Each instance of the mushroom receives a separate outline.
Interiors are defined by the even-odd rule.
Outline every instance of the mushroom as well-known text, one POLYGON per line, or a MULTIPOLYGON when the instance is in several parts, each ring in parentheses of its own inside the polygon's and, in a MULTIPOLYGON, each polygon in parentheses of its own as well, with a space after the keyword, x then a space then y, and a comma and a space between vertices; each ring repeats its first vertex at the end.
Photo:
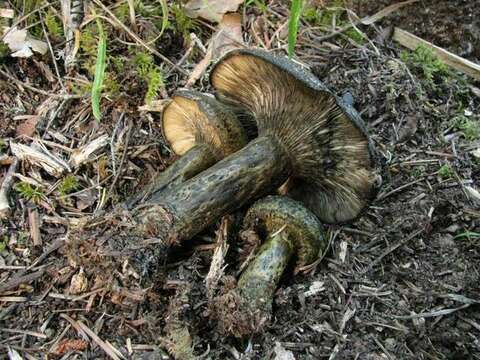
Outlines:
POLYGON ((270 196, 256 202, 249 210, 244 221, 244 228, 253 229, 267 239, 257 252, 254 259, 240 276, 237 287, 214 300, 213 307, 221 329, 238 337, 261 331, 268 322, 271 316, 272 299, 281 277, 292 257, 296 255, 298 266, 303 266, 313 262, 323 255, 326 250, 328 243, 325 238, 323 228, 316 216, 298 201, 282 196, 270 196))
POLYGON ((294 198, 303 201, 323 222, 334 223, 348 221, 356 217, 369 201, 373 182, 369 141, 359 116, 353 108, 334 95, 314 76, 299 69, 296 64, 286 59, 275 57, 263 51, 241 49, 228 53, 214 66, 210 78, 221 100, 245 108, 256 121, 258 126, 258 137, 243 148, 183 183, 162 192, 160 196, 152 196, 136 214, 139 221, 139 231, 146 235, 161 239, 166 247, 192 237, 213 223, 223 215, 237 209, 253 199, 272 193, 289 178, 288 194, 294 198))
POLYGON ((127 208, 131 208, 141 201, 156 193, 183 182, 209 167, 221 159, 243 147, 247 142, 247 135, 235 115, 229 108, 212 97, 195 91, 184 90, 176 92, 162 113, 162 129, 165 138, 170 145, 174 153, 181 156, 177 161, 164 171, 159 174, 146 188, 126 202, 127 208))

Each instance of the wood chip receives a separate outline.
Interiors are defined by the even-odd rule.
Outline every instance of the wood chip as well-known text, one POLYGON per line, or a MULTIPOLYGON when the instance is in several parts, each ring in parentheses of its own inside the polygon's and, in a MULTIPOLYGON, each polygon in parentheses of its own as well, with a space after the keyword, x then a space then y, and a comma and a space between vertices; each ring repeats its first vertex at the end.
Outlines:
POLYGON ((55 177, 60 177, 64 171, 69 171, 69 167, 63 160, 59 159, 46 151, 46 150, 40 147, 27 146, 23 144, 19 144, 11 142, 10 147, 12 152, 17 158, 21 160, 25 160, 36 166, 40 167, 51 175, 55 177))
POLYGON ((69 161, 74 167, 78 167, 89 160, 93 154, 102 148, 109 144, 109 138, 106 134, 99 137, 85 145, 78 148, 73 151, 69 161))
POLYGON ((42 245, 42 240, 40 232, 40 220, 39 216, 38 211, 37 209, 28 209, 28 215, 30 234, 34 247, 41 247, 42 245))

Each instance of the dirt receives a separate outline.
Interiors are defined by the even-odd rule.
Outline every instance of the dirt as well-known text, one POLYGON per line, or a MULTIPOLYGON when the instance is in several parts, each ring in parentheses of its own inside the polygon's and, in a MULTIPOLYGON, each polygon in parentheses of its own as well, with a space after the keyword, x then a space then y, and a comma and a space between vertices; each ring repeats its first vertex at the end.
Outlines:
MULTIPOLYGON (((127 359, 168 359, 167 350, 179 352, 178 345, 190 336, 195 356, 207 359, 274 359, 280 350, 290 351, 296 359, 480 359, 480 215, 479 206, 468 197, 465 186, 480 188, 480 160, 472 152, 480 147, 480 139, 467 138, 454 124, 459 116, 479 122, 480 98, 474 91, 479 84, 459 74, 436 77, 430 82, 416 69, 400 59, 401 49, 394 43, 376 41, 378 33, 370 29, 364 29, 376 46, 357 44, 341 37, 328 40, 329 44, 316 44, 315 38, 326 35, 319 30, 304 33, 298 40, 297 57, 339 95, 351 94, 375 144, 380 182, 377 196, 359 219, 349 225, 325 227, 332 244, 325 258, 309 272, 293 275, 293 265, 288 269, 275 296, 272 322, 265 332, 239 340, 219 332, 209 306, 204 280, 209 268, 217 236, 216 226, 171 252, 164 274, 144 288, 114 259, 99 252, 108 235, 98 230, 102 226, 121 232, 128 218, 101 225, 87 241, 49 253, 34 269, 46 271, 43 276, 3 292, 0 301, 0 353, 13 349, 24 356, 60 358, 107 358, 100 346, 75 329, 80 321, 122 352, 127 359), (72 276, 83 273, 87 281, 87 290, 72 295, 72 276), (312 296, 308 291, 314 285, 324 284, 312 296), (133 354, 128 353, 129 343, 133 344, 133 354), (440 170, 446 165, 450 170, 446 174, 440 170), (65 346, 59 350, 58 341, 65 346)), ((6 248, 0 254, 2 283, 15 277, 65 234, 75 233, 75 227, 65 225, 62 221, 79 219, 94 212, 103 191, 108 191, 114 177, 108 177, 121 161, 128 126, 133 126, 122 174, 113 186, 113 203, 119 202, 151 179, 154 173, 173 161, 157 127, 157 115, 137 111, 142 95, 129 97, 126 93, 119 102, 109 104, 111 112, 100 124, 85 116, 66 127, 72 117, 88 108, 88 100, 73 100, 51 126, 54 131, 63 131, 73 145, 82 145, 84 134, 117 134, 119 144, 113 165, 110 146, 76 172, 87 196, 72 196, 69 205, 61 204, 53 211, 45 204, 36 206, 42 218, 42 248, 34 248, 29 237, 28 211, 33 206, 13 192, 16 210, 10 220, 1 224, 2 239, 7 235, 6 248), (128 115, 123 121, 120 115, 123 111, 128 115)), ((476 61, 480 58, 475 32, 478 28, 478 7, 471 1, 420 1, 376 25, 383 27, 395 24, 431 41, 476 61)), ((0 129, 3 137, 13 137, 21 114, 31 114, 45 98, 27 91, 21 93, 5 79, 0 79, 2 100, 0 129)), ((226 274, 236 276, 246 246, 238 235, 245 208, 231 217, 228 235, 230 247, 226 257, 226 274)), ((27 74, 35 65, 30 61, 11 62, 6 65, 21 79, 45 87, 44 82, 32 80, 27 74)), ((352 8, 360 15, 371 14, 394 1, 352 1, 352 8)), ((276 2, 271 5, 270 21, 281 24, 287 11, 284 4, 276 2)), ((182 76, 174 72, 167 90, 172 93, 182 76)), ((18 172, 30 177, 36 175, 28 164, 22 164, 18 172)), ((41 172, 43 179, 52 185, 57 180, 41 172)), ((246 38, 254 39, 251 26, 246 38)), ((113 207, 110 203, 105 208, 107 216, 113 207)), ((276 27, 267 29, 271 37, 276 27)))
MULTIPOLYGON (((399 10, 393 15, 382 21, 382 26, 397 26, 450 51, 478 63, 480 59, 480 9, 475 1, 463 0, 421 0, 399 10)), ((361 16, 372 14, 387 6, 399 2, 394 0, 365 1, 361 0, 349 0, 349 5, 361 16)))

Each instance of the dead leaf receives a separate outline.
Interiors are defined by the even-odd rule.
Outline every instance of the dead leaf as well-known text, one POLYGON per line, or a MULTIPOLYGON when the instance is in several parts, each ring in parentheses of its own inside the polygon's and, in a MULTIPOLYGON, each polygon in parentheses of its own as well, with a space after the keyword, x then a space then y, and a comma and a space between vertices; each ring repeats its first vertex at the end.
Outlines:
POLYGON ((195 18, 199 17, 209 21, 219 23, 222 19, 223 15, 229 12, 236 12, 238 8, 245 0, 191 0, 185 5, 185 10, 186 14, 190 17, 195 18))
POLYGON ((227 52, 240 46, 243 45, 242 23, 242 16, 238 13, 233 13, 231 14, 225 14, 220 22, 218 30, 214 39, 213 52, 213 58, 216 59, 220 57, 227 52))
POLYGON ((10 28, 6 27, 4 31, 4 35, 3 42, 8 45, 12 52, 11 56, 14 57, 24 57, 24 58, 32 56, 33 54, 32 50, 41 54, 45 54, 48 50, 48 46, 45 42, 32 38, 25 29, 19 29, 16 27, 10 28))
POLYGON ((201 78, 212 61, 220 57, 228 51, 238 47, 243 44, 242 28, 241 23, 241 15, 237 13, 225 14, 222 19, 218 27, 218 29, 212 37, 205 56, 195 67, 192 71, 186 83, 186 87, 191 87, 197 80, 201 78))
POLYGON ((8 18, 12 19, 14 17, 14 13, 13 9, 4 8, 0 8, 0 17, 4 18, 8 18))
POLYGON ((18 125, 16 129, 16 135, 19 136, 24 136, 31 137, 35 134, 36 126, 40 118, 38 115, 33 115, 27 119, 23 122, 18 125))
POLYGON ((83 270, 83 268, 80 268, 80 270, 77 274, 73 275, 71 281, 69 289, 69 293, 72 294, 79 294, 83 292, 87 289, 88 285, 88 281, 83 270))

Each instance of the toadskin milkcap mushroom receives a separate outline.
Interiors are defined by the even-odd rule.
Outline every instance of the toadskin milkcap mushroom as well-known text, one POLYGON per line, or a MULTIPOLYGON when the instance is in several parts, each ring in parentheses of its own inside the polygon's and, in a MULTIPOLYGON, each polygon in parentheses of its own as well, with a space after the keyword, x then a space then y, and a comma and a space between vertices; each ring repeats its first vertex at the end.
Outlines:
POLYGON ((271 316, 272 299, 281 277, 291 258, 296 255, 298 266, 303 266, 311 263, 323 256, 328 244, 324 236, 322 225, 314 214, 297 201, 283 196, 270 196, 255 203, 249 210, 245 219, 245 227, 249 229, 255 229, 266 237, 266 242, 261 246, 255 258, 241 275, 236 288, 217 298, 214 302, 215 315, 218 319, 220 329, 239 337, 261 331, 268 322, 271 316))
POLYGON ((233 112, 226 106, 220 103, 212 96, 189 90, 183 90, 175 93, 170 102, 164 109, 161 122, 164 136, 174 152, 181 157, 167 169, 161 173, 141 192, 127 202, 127 207, 130 208, 150 195, 183 182, 209 167, 219 160, 240 149, 247 143, 247 137, 244 130, 233 112))
POLYGON ((322 220, 329 223, 344 222, 355 218, 366 205, 370 197, 373 180, 368 138, 357 113, 330 92, 314 76, 300 70, 290 60, 277 58, 263 51, 245 50, 235 50, 221 59, 214 67, 211 74, 211 81, 222 99, 247 109, 258 123, 258 137, 243 148, 185 182, 151 198, 137 213, 139 229, 149 236, 162 239, 167 246, 192 237, 224 215, 242 206, 251 200, 272 193, 290 177, 294 186, 288 189, 291 196, 302 201, 322 220))
POLYGON ((289 162, 291 176, 287 185, 289 195, 307 205, 322 221, 330 223, 346 222, 356 217, 369 200, 373 181, 369 143, 362 120, 353 107, 331 93, 324 84, 311 74, 300 70, 299 66, 286 58, 273 56, 265 51, 240 49, 229 53, 219 61, 211 72, 210 79, 213 86, 217 91, 219 99, 245 108, 257 122, 259 137, 266 137, 278 142, 285 152, 285 161, 289 162))

